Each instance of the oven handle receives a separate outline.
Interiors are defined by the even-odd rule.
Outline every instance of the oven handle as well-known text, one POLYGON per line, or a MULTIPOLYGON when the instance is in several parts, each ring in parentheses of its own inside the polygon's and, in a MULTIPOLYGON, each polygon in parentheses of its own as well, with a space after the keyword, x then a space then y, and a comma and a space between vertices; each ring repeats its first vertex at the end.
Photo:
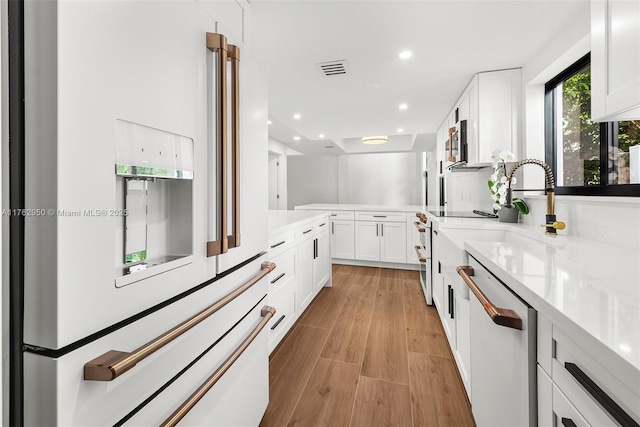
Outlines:
POLYGON ((415 227, 417 228, 418 232, 423 233, 426 231, 426 228, 422 227, 420 223, 421 222, 415 221, 417 222, 414 222, 415 227))
POLYGON ((415 250, 419 261, 423 263, 426 262, 426 258, 423 257, 421 253, 420 246, 416 245, 414 248, 415 250))
POLYGON ((261 271, 243 285, 192 317, 144 345, 129 353, 115 350, 111 350, 86 363, 84 367, 84 380, 97 381, 112 381, 135 366, 139 362, 143 360, 200 323, 218 311, 254 285, 276 268, 276 264, 269 262, 264 262, 261 266, 261 271))
POLYGON ((244 352, 267 324, 276 312, 275 308, 268 306, 264 306, 261 311, 261 315, 263 318, 250 334, 222 364, 218 368, 194 393, 161 424, 162 427, 171 427, 176 426, 221 378, 244 352))
POLYGON ((515 329, 522 330, 522 319, 514 310, 501 308, 496 307, 483 293, 470 276, 474 276, 474 271, 472 267, 468 266, 458 266, 456 270, 480 302, 487 313, 496 324, 515 329))

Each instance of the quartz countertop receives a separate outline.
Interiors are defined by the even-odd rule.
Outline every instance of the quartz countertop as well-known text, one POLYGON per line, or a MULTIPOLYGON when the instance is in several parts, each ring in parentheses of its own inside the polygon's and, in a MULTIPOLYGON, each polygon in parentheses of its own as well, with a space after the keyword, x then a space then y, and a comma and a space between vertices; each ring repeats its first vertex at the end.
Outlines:
POLYGON ((598 359, 606 360, 605 364, 617 377, 630 379, 632 384, 638 384, 636 393, 640 394, 640 251, 623 250, 603 242, 564 236, 546 236, 543 232, 535 233, 520 226, 500 223, 495 220, 472 220, 456 218, 438 219, 443 234, 447 236, 447 229, 502 230, 506 231, 500 241, 476 240, 469 231, 469 240, 464 240, 464 249, 508 286, 524 300, 598 359))
POLYGON ((337 211, 379 211, 402 212, 423 212, 424 208, 423 206, 413 205, 403 205, 393 206, 381 205, 359 204, 308 204, 304 205, 296 206, 296 210, 314 210, 337 211))
POLYGON ((300 225, 327 217, 327 212, 307 211, 279 210, 268 210, 268 224, 269 236, 272 236, 284 231, 289 227, 300 225))

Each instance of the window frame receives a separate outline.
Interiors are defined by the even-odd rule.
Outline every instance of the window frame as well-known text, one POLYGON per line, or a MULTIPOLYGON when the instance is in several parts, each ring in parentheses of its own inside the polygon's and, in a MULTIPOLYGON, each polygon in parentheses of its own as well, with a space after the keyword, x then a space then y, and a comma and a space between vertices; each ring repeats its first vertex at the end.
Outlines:
MULTIPOLYGON (((640 197, 640 184, 608 184, 608 147, 612 145, 612 139, 617 133, 617 122, 600 122, 600 141, 599 160, 600 184, 588 186, 559 186, 556 181, 555 195, 609 196, 640 197)), ((556 103, 553 93, 557 85, 573 75, 582 68, 591 64, 590 53, 588 53, 545 84, 544 114, 545 132, 545 161, 551 168, 555 176, 557 176, 557 139, 554 130, 556 126, 556 117, 555 113, 556 103)))

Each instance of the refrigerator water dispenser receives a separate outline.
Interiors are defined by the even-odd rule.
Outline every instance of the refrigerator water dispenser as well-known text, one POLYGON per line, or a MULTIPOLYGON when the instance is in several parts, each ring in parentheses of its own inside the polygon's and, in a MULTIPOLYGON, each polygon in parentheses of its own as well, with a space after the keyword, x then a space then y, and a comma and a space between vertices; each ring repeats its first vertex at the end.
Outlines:
POLYGON ((116 219, 116 287, 124 286, 191 263, 193 258, 193 140, 187 137, 122 120, 116 120, 116 143, 115 170, 117 183, 116 188, 116 212, 123 212, 116 219))

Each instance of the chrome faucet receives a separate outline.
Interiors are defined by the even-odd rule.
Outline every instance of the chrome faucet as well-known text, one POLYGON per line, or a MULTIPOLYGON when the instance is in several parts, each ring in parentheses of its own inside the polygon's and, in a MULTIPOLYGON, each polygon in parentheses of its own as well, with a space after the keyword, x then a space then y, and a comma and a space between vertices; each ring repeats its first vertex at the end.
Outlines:
POLYGON ((566 226, 565 222, 556 221, 555 208, 555 189, 553 173, 550 167, 544 162, 534 159, 525 159, 515 164, 507 176, 508 185, 506 199, 506 205, 511 205, 512 197, 512 191, 511 186, 513 175, 517 169, 526 164, 534 164, 543 168, 545 172, 546 189, 545 190, 547 197, 547 205, 546 222, 541 226, 546 227, 546 235, 557 235, 557 230, 564 230, 566 226))

